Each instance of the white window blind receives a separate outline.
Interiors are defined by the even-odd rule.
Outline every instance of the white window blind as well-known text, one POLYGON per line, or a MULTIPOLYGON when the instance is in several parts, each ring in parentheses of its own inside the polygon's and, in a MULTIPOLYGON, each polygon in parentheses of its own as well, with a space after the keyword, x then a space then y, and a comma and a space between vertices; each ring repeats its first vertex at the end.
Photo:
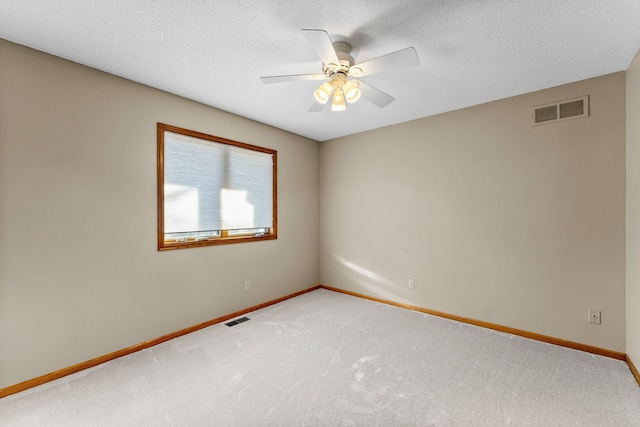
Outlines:
POLYGON ((177 233, 196 236, 207 235, 216 235, 215 231, 266 228, 273 227, 273 155, 271 154, 165 131, 164 136, 164 230, 165 234, 177 233))

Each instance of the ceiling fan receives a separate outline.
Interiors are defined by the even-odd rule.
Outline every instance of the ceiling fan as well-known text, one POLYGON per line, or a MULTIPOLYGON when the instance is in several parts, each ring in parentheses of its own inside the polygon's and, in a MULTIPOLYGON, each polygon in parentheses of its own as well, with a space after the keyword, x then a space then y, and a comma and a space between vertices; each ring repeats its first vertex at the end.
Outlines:
POLYGON ((314 92, 315 101, 308 111, 313 112, 323 111, 331 98, 331 111, 346 111, 346 102, 351 103, 356 102, 361 96, 380 108, 383 108, 392 102, 395 98, 368 84, 354 78, 361 77, 391 70, 395 68, 416 66, 420 64, 415 48, 409 47, 357 64, 351 54, 351 46, 345 42, 332 42, 326 30, 304 29, 300 31, 322 61, 322 74, 311 74, 268 76, 259 78, 266 84, 288 82, 292 81, 325 80, 314 92))

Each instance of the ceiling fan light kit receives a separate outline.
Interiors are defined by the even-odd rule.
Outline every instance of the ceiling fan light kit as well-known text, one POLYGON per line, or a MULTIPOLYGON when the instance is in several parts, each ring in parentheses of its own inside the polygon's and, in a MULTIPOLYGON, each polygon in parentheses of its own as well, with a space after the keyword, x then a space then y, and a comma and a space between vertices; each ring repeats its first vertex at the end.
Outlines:
POLYGON ((339 72, 332 75, 331 76, 332 81, 323 83, 314 93, 315 100, 322 104, 326 104, 333 93, 332 111, 346 111, 345 99, 347 103, 353 103, 357 101, 361 95, 358 82, 354 80, 348 81, 346 76, 343 72, 339 72))
POLYGON ((392 96, 385 93, 376 88, 353 78, 384 72, 399 67, 419 66, 419 59, 414 48, 410 47, 357 64, 351 54, 351 46, 345 42, 332 42, 328 34, 322 30, 301 30, 304 36, 323 62, 322 67, 322 74, 273 76, 261 77, 261 81, 266 84, 294 81, 317 80, 328 80, 318 87, 313 94, 316 101, 308 111, 313 112, 321 111, 332 97, 331 111, 346 111, 346 102, 353 103, 362 97, 382 109, 394 100, 392 96))

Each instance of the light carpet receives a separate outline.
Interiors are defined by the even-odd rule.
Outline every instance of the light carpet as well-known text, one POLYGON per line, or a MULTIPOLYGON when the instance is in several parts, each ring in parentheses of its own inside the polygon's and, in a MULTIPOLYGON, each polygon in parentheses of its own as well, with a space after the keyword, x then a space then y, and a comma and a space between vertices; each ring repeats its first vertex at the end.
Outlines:
POLYGON ((246 315, 252 320, 230 327, 220 324, 0 400, 0 426, 351 426, 608 426, 640 426, 640 388, 624 362, 522 338, 325 290, 317 290, 246 315))

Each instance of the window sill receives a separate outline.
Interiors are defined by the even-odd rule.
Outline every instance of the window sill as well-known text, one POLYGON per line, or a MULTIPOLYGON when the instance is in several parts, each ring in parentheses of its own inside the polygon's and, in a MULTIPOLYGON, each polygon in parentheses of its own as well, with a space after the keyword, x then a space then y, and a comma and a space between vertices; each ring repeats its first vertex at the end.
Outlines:
POLYGON ((277 234, 267 234, 260 236, 251 235, 227 237, 220 237, 203 240, 175 241, 166 242, 168 241, 159 242, 158 247, 158 251, 164 251, 169 250, 190 248, 222 245, 229 244, 251 242, 267 240, 277 240, 277 234))

